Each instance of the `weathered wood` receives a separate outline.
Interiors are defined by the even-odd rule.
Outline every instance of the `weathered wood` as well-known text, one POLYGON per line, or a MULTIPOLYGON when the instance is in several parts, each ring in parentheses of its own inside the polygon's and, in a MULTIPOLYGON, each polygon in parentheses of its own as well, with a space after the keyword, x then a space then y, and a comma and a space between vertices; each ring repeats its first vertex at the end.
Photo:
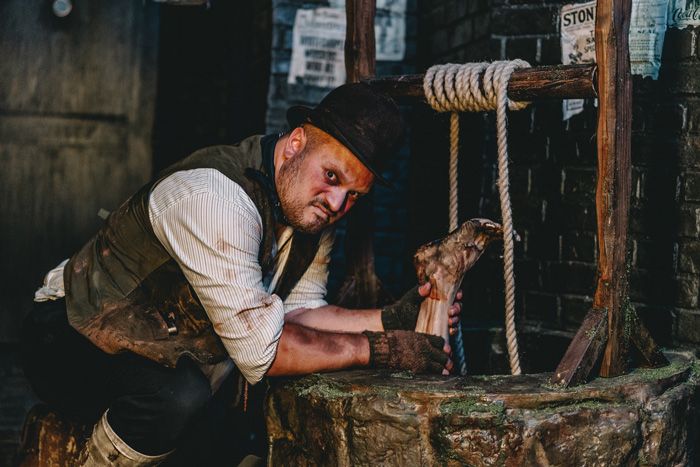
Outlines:
POLYGON ((598 73, 599 106, 597 132, 597 144, 598 160, 596 196, 598 247, 597 287, 594 296, 593 308, 608 309, 608 340, 601 367, 601 376, 616 376, 626 372, 628 363, 628 348, 629 336, 625 335, 625 310, 628 306, 628 278, 625 264, 631 187, 631 126, 632 102, 628 39, 631 10, 631 0, 597 0, 595 38, 598 73))
MULTIPOLYGON (((511 99, 525 101, 540 99, 585 98, 596 97, 596 65, 564 65, 536 67, 516 70, 511 77, 508 88, 508 94, 511 99)), ((425 100, 423 88, 423 74, 416 74, 366 79, 364 81, 395 98, 414 98, 425 100)))
POLYGON ((551 383, 567 387, 586 382, 593 368, 600 357, 608 337, 607 332, 608 322, 606 309, 593 308, 588 312, 576 334, 572 340, 564 356, 552 376, 551 383))
POLYGON ((21 319, 31 307, 31 297, 47 271, 78 249, 96 230, 102 221, 96 214, 101 207, 111 211, 149 179, 151 171, 151 135, 155 97, 158 38, 158 6, 150 2, 92 2, 88 0, 73 0, 74 8, 69 17, 57 18, 51 11, 51 4, 41 0, 7 0, 0 3, 0 138, 0 219, 0 281, 4 286, 3 301, 0 305, 0 342, 18 340, 21 319))
POLYGON ((376 68, 376 50, 374 28, 374 20, 376 9, 376 0, 346 0, 346 19, 345 61, 347 77, 347 82, 353 83, 365 78, 374 77, 376 68))
POLYGON ((502 229, 500 225, 487 219, 470 219, 442 239, 431 242, 420 247, 414 256, 414 261, 419 283, 431 282, 431 293, 421 304, 415 330, 443 337, 449 343, 448 312, 462 281, 464 275, 478 260, 491 242, 502 237, 502 229))
MULTIPOLYGON (((345 250, 348 266, 345 280, 339 291, 336 302, 342 306, 357 308, 380 306, 391 300, 391 296, 382 285, 375 271, 372 238, 374 228, 373 221, 373 199, 369 197, 354 207, 349 216, 345 250)), ((359 82, 361 78, 374 77, 376 65, 376 56, 374 30, 374 20, 376 5, 375 0, 347 0, 346 5, 346 18, 345 63, 348 83, 359 82)))
POLYGON ((638 318, 635 313, 630 327, 630 338, 631 342, 637 349, 640 353, 644 361, 641 365, 649 367, 659 367, 669 364, 668 360, 663 354, 646 327, 638 318))
POLYGON ((20 442, 17 453, 17 465, 21 467, 60 467, 77 465, 78 456, 92 430, 92 424, 79 421, 63 415, 50 409, 45 404, 40 404, 33 407, 27 415, 22 431, 20 442))

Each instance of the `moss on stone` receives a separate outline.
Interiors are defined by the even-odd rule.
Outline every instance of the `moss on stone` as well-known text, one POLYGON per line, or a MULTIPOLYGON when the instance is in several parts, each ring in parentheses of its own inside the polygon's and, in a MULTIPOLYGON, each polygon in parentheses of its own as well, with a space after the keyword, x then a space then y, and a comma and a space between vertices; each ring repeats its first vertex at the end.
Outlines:
POLYGON ((468 415, 474 413, 490 413, 501 418, 505 413, 505 407, 501 401, 491 402, 485 402, 475 398, 467 397, 466 398, 450 399, 442 403, 439 408, 440 413, 447 415, 457 414, 460 415, 468 415))
POLYGON ((328 399, 334 399, 354 396, 353 393, 346 390, 339 384, 331 381, 318 374, 312 374, 293 383, 291 390, 301 397, 312 396, 328 399))

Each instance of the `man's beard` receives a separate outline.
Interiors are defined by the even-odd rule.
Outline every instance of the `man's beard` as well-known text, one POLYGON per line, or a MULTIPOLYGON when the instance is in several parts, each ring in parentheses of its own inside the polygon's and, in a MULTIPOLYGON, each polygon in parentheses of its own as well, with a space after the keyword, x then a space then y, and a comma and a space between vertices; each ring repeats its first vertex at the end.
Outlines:
POLYGON ((285 162, 279 170, 279 177, 277 183, 277 190, 283 213, 290 226, 299 231, 310 234, 316 234, 330 224, 330 218, 316 216, 314 221, 304 221, 304 210, 310 206, 319 206, 327 212, 333 212, 323 199, 319 198, 315 198, 307 204, 294 195, 294 191, 295 182, 297 182, 302 162, 307 154, 307 147, 300 153, 285 162))

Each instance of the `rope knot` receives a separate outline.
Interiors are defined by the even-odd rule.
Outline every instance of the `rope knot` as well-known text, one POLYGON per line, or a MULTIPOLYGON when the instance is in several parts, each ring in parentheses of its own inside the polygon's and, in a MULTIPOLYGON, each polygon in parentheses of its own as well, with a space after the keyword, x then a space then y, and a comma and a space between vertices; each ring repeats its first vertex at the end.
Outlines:
POLYGON ((461 64, 443 64, 430 67, 426 72, 423 83, 424 92, 427 100, 433 109, 439 112, 486 111, 497 110, 500 101, 504 100, 510 110, 521 110, 528 106, 529 102, 514 101, 507 98, 507 86, 513 72, 517 69, 530 67, 529 63, 523 60, 517 59, 509 61, 482 62, 461 64))

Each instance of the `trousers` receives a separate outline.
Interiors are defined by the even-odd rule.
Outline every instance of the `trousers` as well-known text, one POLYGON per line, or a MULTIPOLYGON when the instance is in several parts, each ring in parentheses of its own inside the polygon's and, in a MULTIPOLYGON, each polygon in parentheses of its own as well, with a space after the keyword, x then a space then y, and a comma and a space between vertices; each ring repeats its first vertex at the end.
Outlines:
MULTIPOLYGON (((148 455, 159 455, 181 447, 183 438, 189 434, 200 438, 204 445, 222 437, 221 426, 228 426, 229 432, 222 444, 229 447, 236 438, 252 439, 249 433, 230 433, 232 425, 241 425, 242 420, 221 419, 230 407, 235 385, 232 377, 222 385, 215 397, 211 391, 209 382, 196 363, 185 357, 179 359, 175 368, 168 368, 132 353, 111 355, 102 351, 71 327, 67 319, 64 299, 38 303, 24 320, 21 341, 21 355, 24 371, 38 397, 57 410, 94 422, 106 411, 109 424, 119 437, 135 450, 148 455)), ((235 456, 229 449, 227 461, 231 462, 235 456)), ((217 450, 206 448, 209 455, 217 450)), ((240 427, 233 426, 233 431, 240 431, 240 427)))

